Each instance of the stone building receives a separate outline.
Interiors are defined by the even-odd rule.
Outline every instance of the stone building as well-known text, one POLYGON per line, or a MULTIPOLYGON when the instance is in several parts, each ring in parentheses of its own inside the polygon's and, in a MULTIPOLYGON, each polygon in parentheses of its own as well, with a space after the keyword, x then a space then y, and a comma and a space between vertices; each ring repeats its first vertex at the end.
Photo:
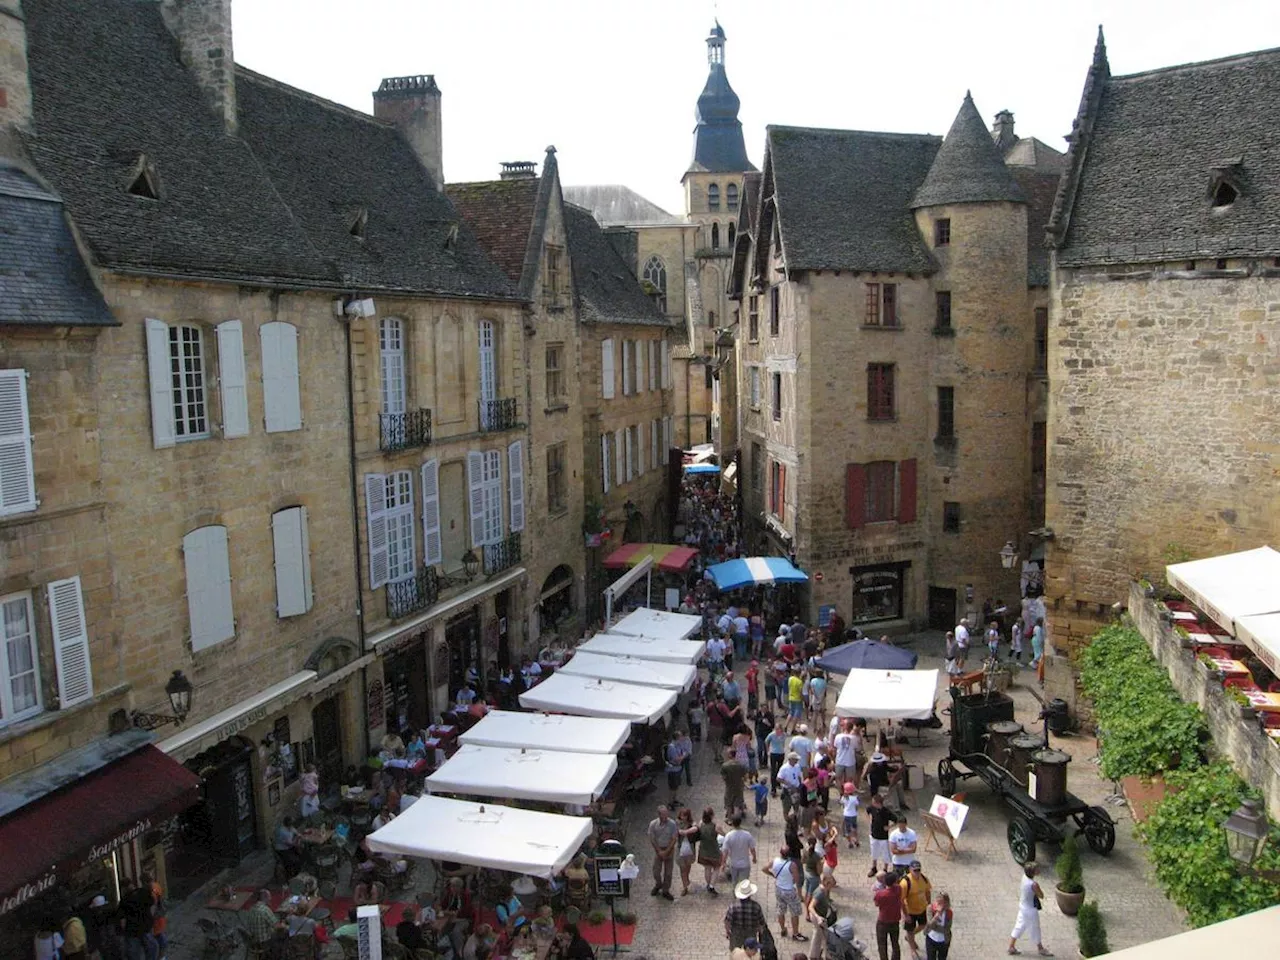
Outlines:
POLYGON ((301 766, 314 761, 327 788, 393 724, 424 721, 441 708, 467 666, 518 655, 532 607, 524 563, 582 563, 578 532, 533 551, 521 540, 533 488, 527 329, 537 309, 480 244, 442 191, 439 90, 430 76, 389 78, 374 96, 374 117, 323 100, 234 65, 229 0, 27 0, 0 8, 0 205, 6 212, 0 243, 0 558, 0 603, 24 645, 0 684, 0 847, 0 937, 22 930, 25 913, 54 885, 83 896, 153 864, 175 897, 266 840, 279 817, 295 810, 301 766), (179 727, 163 724, 186 694, 191 707, 179 727), (102 815, 71 833, 80 805, 102 815))
POLYGON ((1033 505, 1034 416, 1044 388, 1035 366, 1035 308, 1044 298, 1045 258, 1031 253, 1049 210, 1041 187, 1032 201, 1020 180, 1049 176, 1050 155, 999 146, 967 96, 945 140, 932 136, 781 127, 768 128, 762 174, 744 181, 752 208, 740 214, 729 292, 739 308, 737 394, 748 544, 753 553, 791 554, 810 575, 808 616, 831 604, 852 625, 950 627, 961 614, 978 612, 985 598, 1015 600, 1020 592, 1017 572, 1003 568, 999 551, 1008 540, 1025 557, 1033 505))
POLYGON ((1047 231, 1054 250, 1048 353, 1050 378, 1047 524, 1053 534, 1047 558, 1046 597, 1051 630, 1060 648, 1073 649, 1108 619, 1110 604, 1127 599, 1127 581, 1137 574, 1160 578, 1167 562, 1231 552, 1280 541, 1280 372, 1276 344, 1280 331, 1280 152, 1274 132, 1280 122, 1280 54, 1273 50, 1113 77, 1100 33, 1072 132, 1066 170, 1047 231))
POLYGON ((450 184, 445 188, 460 215, 528 304, 521 341, 525 352, 525 406, 530 435, 525 516, 527 541, 538 545, 525 562, 529 577, 527 624, 529 649, 556 640, 577 640, 581 635, 584 595, 583 498, 581 494, 584 472, 582 387, 580 371, 581 338, 573 289, 575 265, 569 248, 563 198, 554 148, 547 149, 540 177, 532 162, 504 163, 499 181, 450 184))
POLYGON ((646 294, 589 210, 566 204, 565 215, 577 313, 580 322, 583 429, 583 483, 588 554, 587 607, 590 618, 598 619, 601 592, 610 580, 601 564, 607 553, 623 542, 667 541, 670 532, 669 497, 672 449, 675 442, 670 325, 651 296, 646 294))

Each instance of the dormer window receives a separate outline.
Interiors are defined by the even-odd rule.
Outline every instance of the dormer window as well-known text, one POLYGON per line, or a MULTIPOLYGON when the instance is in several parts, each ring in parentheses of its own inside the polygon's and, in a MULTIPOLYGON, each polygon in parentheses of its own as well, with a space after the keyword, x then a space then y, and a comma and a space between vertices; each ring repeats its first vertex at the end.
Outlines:
POLYGON ((456 222, 450 224, 447 231, 444 246, 445 250, 455 250, 457 242, 459 226, 456 222))
POLYGON ((144 154, 139 156, 134 168, 127 191, 131 196, 152 200, 158 200, 160 196, 158 181, 154 167, 144 154))
POLYGON ((1209 198, 1214 211, 1220 211, 1230 207, 1240 195, 1240 177, 1242 158, 1236 157, 1213 162, 1210 166, 1209 198))
POLYGON ((349 229, 349 234, 359 240, 363 240, 365 238, 368 219, 368 210, 362 207, 357 210, 352 219, 349 229))
POLYGON ((1212 203, 1213 207, 1218 208, 1227 207, 1234 203, 1238 196, 1238 190, 1228 182, 1224 180, 1217 185, 1214 191, 1212 203))

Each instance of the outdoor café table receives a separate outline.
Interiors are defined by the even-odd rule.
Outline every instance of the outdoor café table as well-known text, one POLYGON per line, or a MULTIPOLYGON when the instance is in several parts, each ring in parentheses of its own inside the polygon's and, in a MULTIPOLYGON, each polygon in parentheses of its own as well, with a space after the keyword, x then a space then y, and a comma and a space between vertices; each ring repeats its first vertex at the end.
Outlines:
POLYGON ((1233 658, 1211 657, 1209 659, 1216 669, 1225 675, 1241 675, 1248 676, 1249 672, 1247 666, 1242 662, 1233 658))
POLYGON ((1245 647, 1240 642, 1229 636, 1219 635, 1203 632, 1196 632, 1188 631, 1187 637, 1195 644, 1211 646, 1228 647, 1245 647))
POLYGON ((250 898, 254 896, 253 891, 234 891, 229 899, 220 894, 206 902, 205 907, 212 910, 239 911, 244 907, 250 898))
POLYGON ((1280 713, 1280 692, 1259 691, 1248 691, 1246 694, 1252 707, 1257 711, 1267 713, 1280 713))
POLYGON ((298 839, 307 844, 318 845, 323 845, 328 843, 333 836, 333 831, 326 827, 315 827, 297 831, 298 839))
POLYGON ((1196 622, 1200 619, 1195 613, 1187 611, 1171 610, 1172 619, 1185 622, 1196 622))
POLYGON ((298 895, 292 895, 282 899, 275 912, 282 913, 288 908, 292 908, 294 913, 301 916, 309 916, 312 910, 316 908, 320 901, 318 897, 310 898, 298 895))

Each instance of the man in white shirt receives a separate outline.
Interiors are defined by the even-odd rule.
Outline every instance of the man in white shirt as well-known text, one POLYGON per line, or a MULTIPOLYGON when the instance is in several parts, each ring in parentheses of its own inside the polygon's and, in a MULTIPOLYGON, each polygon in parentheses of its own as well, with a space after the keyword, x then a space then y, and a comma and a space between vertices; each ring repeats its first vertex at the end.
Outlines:
POLYGON ((781 788, 781 794, 784 816, 789 812, 802 782, 802 770, 799 764, 799 754, 792 752, 788 754, 786 763, 779 770, 776 779, 781 788))
POLYGON ((910 828, 904 815, 899 814, 896 823, 895 829, 889 833, 888 839, 892 863, 894 872, 903 875, 909 870, 911 863, 916 859, 917 841, 917 833, 910 828))
POLYGON ((957 648, 956 665, 958 670, 964 670, 970 639, 967 617, 961 619, 955 628, 954 633, 957 648))
POLYGON ((741 827, 742 817, 739 813, 729 819, 730 830, 724 837, 721 844, 722 851, 721 870, 728 870, 734 887, 741 881, 749 878, 752 864, 757 861, 756 842, 751 833, 741 827))
POLYGON ((808 736, 808 726, 801 723, 797 728, 797 734, 793 736, 788 745, 788 751, 797 754, 799 758, 799 766, 802 771, 808 768, 814 751, 814 743, 808 736))
POLYGON ((706 654, 708 662, 708 670, 712 677, 717 676, 724 668, 724 663, 727 645, 720 635, 715 635, 706 644, 706 654))

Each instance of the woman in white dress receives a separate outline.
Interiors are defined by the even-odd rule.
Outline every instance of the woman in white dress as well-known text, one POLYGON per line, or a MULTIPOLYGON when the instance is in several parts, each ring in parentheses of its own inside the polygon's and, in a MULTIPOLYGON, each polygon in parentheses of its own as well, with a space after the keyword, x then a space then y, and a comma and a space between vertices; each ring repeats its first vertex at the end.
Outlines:
POLYGON ((1043 892, 1035 878, 1038 873, 1038 865, 1029 861, 1024 867, 1024 876, 1020 883, 1018 916, 1012 931, 1007 952, 1010 956, 1022 953, 1017 947, 1017 941, 1024 935, 1035 942, 1039 956, 1050 957, 1054 955, 1045 948, 1042 942, 1039 914, 1043 892))

